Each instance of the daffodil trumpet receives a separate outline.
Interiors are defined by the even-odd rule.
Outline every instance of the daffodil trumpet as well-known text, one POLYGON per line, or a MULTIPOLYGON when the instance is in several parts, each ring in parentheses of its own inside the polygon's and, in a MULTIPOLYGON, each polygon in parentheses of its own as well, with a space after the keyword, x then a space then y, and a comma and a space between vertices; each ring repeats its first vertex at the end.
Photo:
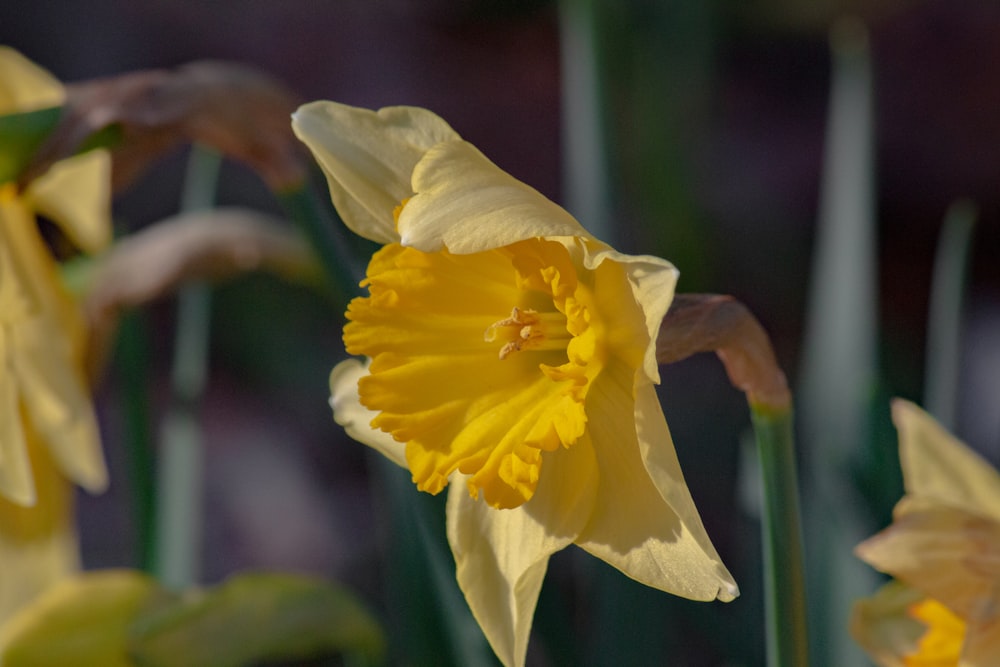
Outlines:
POLYGON ((432 494, 448 489, 447 530, 461 590, 496 654, 507 665, 524 665, 532 617, 550 555, 574 543, 644 584, 695 600, 732 600, 739 591, 707 536, 685 483, 653 385, 660 380, 655 344, 674 293, 677 270, 662 258, 621 254, 587 233, 566 211, 498 168, 435 114, 415 107, 391 107, 376 112, 330 102, 316 102, 301 107, 293 117, 293 130, 309 147, 327 176, 331 197, 346 225, 360 235, 384 245, 371 259, 363 284, 369 294, 350 303, 344 337, 348 352, 368 359, 344 361, 331 372, 331 402, 336 420, 353 436, 409 470, 417 487, 432 494))

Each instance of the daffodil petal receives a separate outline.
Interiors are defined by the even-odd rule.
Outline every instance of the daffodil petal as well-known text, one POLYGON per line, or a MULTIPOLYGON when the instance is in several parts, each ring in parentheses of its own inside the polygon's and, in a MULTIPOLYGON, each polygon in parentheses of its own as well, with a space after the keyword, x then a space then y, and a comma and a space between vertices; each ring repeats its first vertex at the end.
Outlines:
POLYGON ((8 540, 0 529, 0 559, 3 563, 5 575, 0 578, 0 624, 28 603, 49 586, 78 569, 77 544, 76 535, 68 524, 58 531, 27 543, 8 540), (16 572, 16 577, 7 575, 16 572))
POLYGON ((1000 524, 986 517, 917 497, 905 496, 895 508, 893 524, 856 547, 856 554, 877 569, 887 573, 943 603, 970 622, 998 617, 994 602, 1000 594, 1000 524))
POLYGON ((25 436, 21 422, 17 382, 13 372, 12 361, 9 357, 10 345, 10 337, 6 327, 0 325, 0 395, 0 496, 20 505, 29 506, 35 504, 36 496, 27 451, 25 436))
POLYGON ((993 667, 1000 664, 1000 621, 995 617, 987 621, 967 623, 965 639, 962 649, 962 656, 958 667, 993 667))
POLYGON ((0 115, 41 109, 61 105, 64 99, 64 90, 62 84, 49 73, 26 58, 14 49, 6 46, 0 46, 0 115))
POLYGON ((456 563, 457 580, 476 619, 497 655, 506 666, 524 665, 531 624, 549 557, 572 543, 585 524, 594 504, 598 473, 593 450, 584 437, 570 449, 548 457, 543 466, 537 491, 530 501, 514 509, 498 510, 470 497, 466 490, 467 477, 457 473, 447 497, 447 532, 456 563))
POLYGON ((606 298, 599 282, 596 294, 602 312, 608 321, 622 321, 624 316, 616 313, 622 309, 640 307, 645 320, 645 328, 648 335, 641 363, 643 373, 650 382, 659 383, 660 379, 655 344, 662 321, 672 303, 679 272, 669 261, 649 255, 635 256, 618 252, 602 244, 596 250, 590 249, 597 243, 591 242, 583 259, 586 268, 596 272, 603 262, 613 262, 622 267, 625 273, 634 298, 634 304, 629 304, 621 298, 621 290, 616 286, 609 291, 606 298))
POLYGON ((106 489, 108 481, 95 414, 81 374, 68 349, 55 343, 47 333, 51 322, 41 318, 33 318, 20 324, 16 330, 18 356, 13 362, 23 405, 35 429, 46 443, 56 462, 65 475, 89 491, 96 493, 106 489))
POLYGON ((358 393, 358 380, 368 375, 369 359, 364 363, 356 359, 346 359, 333 368, 329 380, 331 393, 330 402, 336 422, 344 427, 350 437, 377 450, 399 466, 406 468, 405 444, 396 440, 389 434, 371 427, 371 422, 378 414, 366 408, 360 403, 358 393))
POLYGON ((399 215, 398 226, 402 244, 427 252, 437 251, 446 248, 454 254, 469 254, 497 248, 535 237, 589 236, 580 224, 567 212, 534 189, 504 172, 468 142, 454 140, 441 143, 429 149, 413 170, 412 191, 416 193, 406 204, 399 215))
POLYGON ((75 534, 71 517, 73 490, 35 435, 26 432, 31 468, 29 474, 37 491, 37 502, 31 507, 23 507, 0 496, 0 561, 3 565, 3 572, 0 576, 0 625, 9 616, 54 583, 79 568, 79 560, 75 534))
POLYGON ((576 544, 643 584, 694 600, 733 600, 739 593, 735 581, 724 566, 705 532, 679 468, 669 433, 652 385, 642 381, 633 391, 633 372, 621 362, 611 362, 594 382, 588 401, 589 430, 597 456, 600 478, 594 514, 576 544))
POLYGON ((949 433, 927 413, 908 401, 895 399, 892 404, 893 420, 899 432, 900 459, 903 469, 905 487, 908 494, 937 500, 941 503, 1000 519, 1000 475, 988 462, 949 433))
POLYGON ((333 202, 347 226, 363 237, 382 243, 398 242, 399 236, 395 231, 393 211, 403 200, 413 194, 410 176, 413 169, 429 148, 443 141, 457 139, 458 135, 444 120, 431 112, 421 108, 400 106, 371 111, 327 101, 320 101, 302 105, 292 116, 292 126, 295 134, 307 145, 326 174, 333 202))
POLYGON ((106 151, 96 150, 60 161, 51 167, 48 172, 31 183, 24 195, 24 201, 37 212, 58 223, 71 240, 87 253, 94 254, 106 248, 111 239, 111 157, 106 151))
POLYGON ((892 580, 870 597, 857 600, 853 605, 850 623, 850 631, 853 638, 871 657, 879 667, 906 667, 903 657, 917 651, 919 639, 927 629, 906 612, 909 607, 925 598, 925 594, 892 580))

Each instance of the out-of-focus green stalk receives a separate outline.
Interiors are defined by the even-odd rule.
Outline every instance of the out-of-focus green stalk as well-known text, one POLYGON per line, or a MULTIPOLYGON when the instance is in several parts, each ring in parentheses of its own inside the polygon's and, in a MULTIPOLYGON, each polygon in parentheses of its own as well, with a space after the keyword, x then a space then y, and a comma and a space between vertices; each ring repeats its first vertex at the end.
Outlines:
POLYGON ((976 216, 976 208, 970 201, 961 200, 954 203, 947 212, 940 235, 934 267, 929 307, 927 331, 924 407, 949 431, 954 431, 954 426, 961 348, 962 313, 972 232, 976 216))
POLYGON ((758 449, 763 487, 763 536, 765 612, 767 659, 769 667, 803 667, 809 664, 805 579, 802 535, 791 408, 764 406, 751 402, 751 417, 758 449))
MULTIPOLYGON (((211 293, 207 284, 195 283, 183 287, 178 294, 177 323, 173 364, 171 374, 171 402, 162 424, 158 490, 156 574, 164 586, 181 589, 197 583, 202 527, 203 502, 202 497, 202 446, 198 407, 206 383, 211 312, 211 293)), ((183 213, 213 206, 221 157, 218 153, 194 146, 189 160, 181 206, 183 213)))
POLYGON ((797 407, 809 482, 803 502, 806 515, 805 536, 809 559, 810 629, 813 640, 810 664, 819 667, 866 664, 866 657, 849 635, 847 622, 854 600, 869 594, 877 585, 877 575, 853 555, 853 547, 875 529, 855 471, 872 447, 871 406, 877 382, 877 275, 873 88, 871 59, 866 26, 858 20, 845 20, 832 27, 830 41, 832 61, 831 86, 818 219, 797 407))
POLYGON ((597 34, 599 19, 596 9, 597 0, 562 0, 559 4, 560 61, 561 65, 563 158, 562 163, 565 206, 591 233, 613 244, 617 235, 611 224, 611 181, 607 165, 606 134, 602 116, 604 95, 602 88, 597 34))
POLYGON ((148 371, 150 358, 147 333, 141 312, 135 311, 124 314, 119 329, 116 358, 122 385, 123 414, 129 474, 129 485, 132 501, 130 505, 136 530, 136 557, 142 571, 153 573, 156 535, 156 497, 155 470, 148 384, 148 371))
POLYGON ((319 198, 309 179, 305 179, 298 187, 275 193, 286 213, 301 229, 317 254, 332 286, 343 296, 354 296, 358 291, 358 284, 364 273, 363 267, 356 256, 349 250, 355 245, 347 240, 342 223, 331 216, 328 209, 319 198))

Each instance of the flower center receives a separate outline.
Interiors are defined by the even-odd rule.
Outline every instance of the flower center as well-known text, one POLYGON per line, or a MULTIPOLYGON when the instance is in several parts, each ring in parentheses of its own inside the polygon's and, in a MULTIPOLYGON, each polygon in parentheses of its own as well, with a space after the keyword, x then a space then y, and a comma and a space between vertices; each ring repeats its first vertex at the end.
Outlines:
POLYGON ((365 283, 371 295, 351 302, 344 337, 348 352, 373 357, 369 375, 359 382, 360 402, 377 413, 371 425, 406 443, 406 459, 418 488, 431 493, 442 491, 455 471, 466 475, 470 493, 497 508, 516 507, 532 497, 545 453, 573 446, 586 430, 585 402, 589 386, 602 367, 604 354, 600 323, 591 323, 592 295, 580 282, 568 249, 559 242, 535 239, 480 253, 456 256, 446 251, 427 253, 395 244, 387 245, 372 258, 365 283))
POLYGON ((565 315, 557 311, 541 313, 533 309, 523 309, 514 307, 509 317, 491 324, 484 333, 484 341, 493 342, 499 339, 505 341, 499 352, 499 359, 504 361, 510 354, 524 350, 564 350, 572 336, 566 328, 567 321, 565 315))

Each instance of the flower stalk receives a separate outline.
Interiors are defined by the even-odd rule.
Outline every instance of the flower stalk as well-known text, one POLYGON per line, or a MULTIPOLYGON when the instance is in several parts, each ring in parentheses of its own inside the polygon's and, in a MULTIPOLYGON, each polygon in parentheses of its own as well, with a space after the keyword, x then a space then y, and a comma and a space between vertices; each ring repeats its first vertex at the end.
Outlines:
MULTIPOLYGON (((201 541, 202 491, 201 487, 203 460, 197 406, 203 396, 207 373, 211 302, 210 288, 205 283, 192 283, 182 288, 178 295, 178 316, 174 357, 171 375, 172 403, 163 424, 157 510, 156 575, 166 586, 179 589, 197 583, 201 541)), ((221 158, 218 153, 195 147, 190 158, 181 210, 190 211, 210 207, 213 203, 221 158)))
POLYGON ((732 384, 747 395, 760 461, 763 484, 763 535, 766 636, 769 667, 782 667, 808 664, 808 647, 803 545, 792 423, 792 403, 785 376, 778 366, 768 336, 761 325, 745 306, 731 297, 716 295, 678 294, 662 323, 657 342, 657 361, 662 364, 675 362, 699 352, 714 351, 723 363, 732 384))

